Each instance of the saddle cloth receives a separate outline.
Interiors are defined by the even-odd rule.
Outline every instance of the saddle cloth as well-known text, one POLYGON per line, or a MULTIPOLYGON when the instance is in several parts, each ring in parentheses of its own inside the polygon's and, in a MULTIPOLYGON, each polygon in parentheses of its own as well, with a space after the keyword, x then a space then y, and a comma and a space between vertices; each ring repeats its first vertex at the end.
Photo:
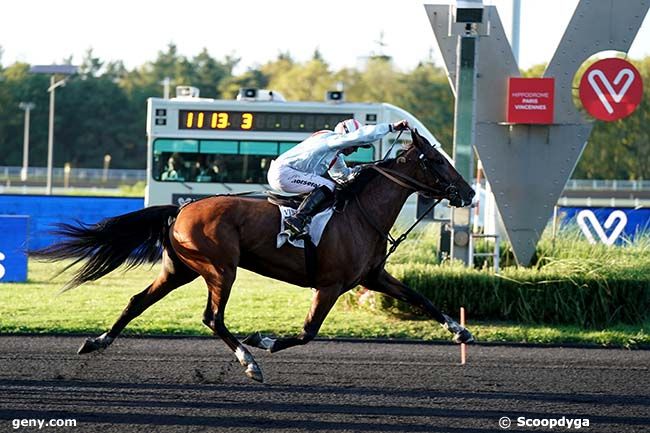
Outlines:
MULTIPOLYGON (((276 241, 276 247, 279 248, 287 242, 296 247, 300 248, 304 248, 304 240, 300 239, 296 239, 290 240, 284 224, 284 219, 296 213, 296 209, 284 206, 278 206, 280 210, 280 231, 277 236, 276 241)), ((333 213, 333 208, 329 208, 314 216, 309 226, 309 231, 312 241, 315 246, 318 246, 325 228, 333 213)))

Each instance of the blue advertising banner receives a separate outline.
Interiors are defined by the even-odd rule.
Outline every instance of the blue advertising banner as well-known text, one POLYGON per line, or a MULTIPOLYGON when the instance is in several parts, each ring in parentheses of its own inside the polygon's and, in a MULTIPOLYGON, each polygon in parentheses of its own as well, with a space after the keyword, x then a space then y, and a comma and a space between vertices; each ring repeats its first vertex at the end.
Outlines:
POLYGON ((144 198, 116 197, 93 197, 25 195, 8 195, 0 194, 0 213, 10 215, 27 215, 31 217, 30 224, 30 249, 41 249, 54 243, 58 240, 51 232, 57 223, 74 223, 78 221, 89 224, 93 224, 103 219, 139 210, 144 207, 144 198))
POLYGON ((0 283, 5 282, 23 282, 27 280, 27 254, 28 244, 29 216, 19 215, 0 215, 0 283))
POLYGON ((594 244, 601 242, 607 245, 621 244, 627 241, 634 241, 635 238, 644 233, 650 233, 650 208, 598 208, 576 207, 559 207, 558 216, 562 225, 576 224, 590 243, 594 244))

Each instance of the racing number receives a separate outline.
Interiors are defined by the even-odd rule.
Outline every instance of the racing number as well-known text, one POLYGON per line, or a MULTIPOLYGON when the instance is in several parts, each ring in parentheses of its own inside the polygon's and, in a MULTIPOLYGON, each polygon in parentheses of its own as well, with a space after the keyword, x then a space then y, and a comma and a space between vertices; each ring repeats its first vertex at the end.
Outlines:
POLYGON ((251 129, 253 121, 253 114, 251 113, 243 113, 242 115, 242 119, 241 128, 246 130, 251 129))

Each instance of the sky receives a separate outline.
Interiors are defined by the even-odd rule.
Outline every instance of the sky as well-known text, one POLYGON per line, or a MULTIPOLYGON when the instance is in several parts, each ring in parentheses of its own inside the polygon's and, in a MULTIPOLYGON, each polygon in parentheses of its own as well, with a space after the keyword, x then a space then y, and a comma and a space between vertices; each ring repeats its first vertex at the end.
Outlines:
MULTIPOLYGON (((384 54, 392 56, 396 66, 407 72, 423 60, 432 59, 438 66, 443 64, 423 4, 450 3, 446 0, 431 1, 397 0, 327 0, 319 2, 304 0, 174 0, 114 0, 110 1, 76 0, 15 0, 0 2, 0 45, 5 53, 0 60, 5 67, 19 60, 33 65, 59 63, 72 55, 73 63, 80 63, 87 49, 92 48, 94 55, 104 61, 121 60, 130 69, 151 61, 173 41, 181 54, 191 58, 206 47, 212 57, 222 60, 229 53, 241 58, 236 73, 276 58, 279 53, 288 51, 296 61, 307 61, 317 48, 334 70, 362 65, 363 59, 372 54, 384 54)), ((521 0, 520 67, 525 68, 550 60, 579 0, 521 0)), ((634 59, 650 55, 650 19, 647 15, 628 55, 634 59)), ((511 32, 512 0, 485 0, 484 4, 496 6, 507 35, 511 32)))

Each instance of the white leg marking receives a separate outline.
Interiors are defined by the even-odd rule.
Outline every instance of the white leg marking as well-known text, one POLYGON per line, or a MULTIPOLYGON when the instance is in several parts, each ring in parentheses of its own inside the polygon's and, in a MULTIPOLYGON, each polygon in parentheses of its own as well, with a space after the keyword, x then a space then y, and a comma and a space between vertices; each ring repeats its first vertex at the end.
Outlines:
POLYGON ((261 371, 254 358, 244 347, 240 345, 235 351, 235 354, 239 361, 241 365, 245 366, 246 368, 245 374, 249 377, 259 382, 263 382, 263 376, 261 371))
POLYGON ((464 329, 461 325, 450 317, 444 314, 443 315, 446 321, 446 323, 442 325, 442 326, 450 332, 456 334, 460 332, 464 329))
POLYGON ((260 347, 266 350, 270 350, 274 344, 276 340, 268 337, 263 337, 260 341, 260 347))
POLYGON ((250 366, 248 365, 255 362, 253 356, 241 345, 236 349, 235 354, 241 365, 246 366, 250 366))
POLYGON ((106 347, 111 344, 114 340, 115 339, 109 336, 108 337, 108 332, 106 332, 98 337, 97 338, 97 342, 103 346, 106 347))

